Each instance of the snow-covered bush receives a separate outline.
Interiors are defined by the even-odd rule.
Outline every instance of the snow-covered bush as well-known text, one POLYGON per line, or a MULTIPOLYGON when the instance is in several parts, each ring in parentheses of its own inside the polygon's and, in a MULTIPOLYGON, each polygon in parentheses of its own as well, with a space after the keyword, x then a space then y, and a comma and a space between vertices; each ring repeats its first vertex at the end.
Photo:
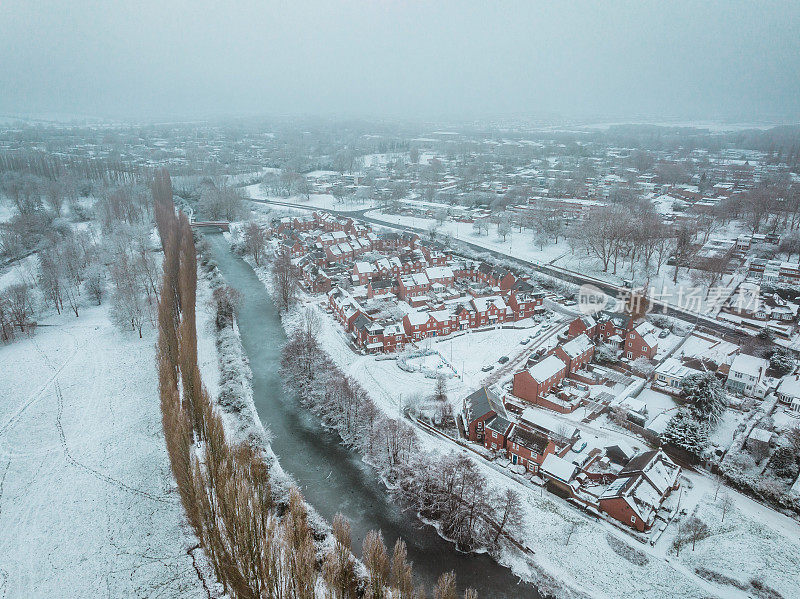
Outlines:
POLYGON ((650 376, 654 372, 655 368, 651 360, 644 356, 640 356, 635 360, 631 363, 631 369, 634 373, 646 378, 650 376))
POLYGON ((619 363, 620 361, 613 349, 606 344, 601 343, 596 347, 594 357, 595 361, 599 364, 610 364, 619 363))
POLYGON ((708 447, 708 428, 706 424, 697 421, 688 410, 681 410, 670 419, 664 432, 661 437, 662 441, 687 452, 698 458, 702 458, 708 447))
POLYGON ((686 376, 681 383, 681 392, 688 404, 694 418, 710 426, 714 426, 719 423, 725 410, 726 395, 719 380, 714 373, 704 372, 686 376))
POLYGON ((775 371, 780 375, 787 375, 794 371, 796 366, 795 361, 790 352, 785 349, 776 349, 769 358, 770 368, 775 371))

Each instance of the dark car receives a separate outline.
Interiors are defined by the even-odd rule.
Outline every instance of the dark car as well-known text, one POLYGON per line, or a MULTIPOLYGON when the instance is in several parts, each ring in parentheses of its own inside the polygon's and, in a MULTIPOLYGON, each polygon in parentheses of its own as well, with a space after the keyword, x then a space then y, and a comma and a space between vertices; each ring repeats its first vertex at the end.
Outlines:
POLYGON ((502 357, 498 359, 498 363, 503 364, 504 364, 509 361, 509 357, 507 356, 502 356, 502 357))

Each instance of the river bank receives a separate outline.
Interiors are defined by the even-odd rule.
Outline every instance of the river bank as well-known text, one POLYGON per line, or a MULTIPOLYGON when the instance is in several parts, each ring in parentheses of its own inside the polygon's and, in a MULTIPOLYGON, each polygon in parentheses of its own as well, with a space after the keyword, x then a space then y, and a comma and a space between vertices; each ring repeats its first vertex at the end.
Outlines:
POLYGON ((430 587, 442 572, 455 571, 460 588, 474 587, 482 598, 540 597, 534 587, 520 582, 519 578, 485 554, 465 554, 458 552, 433 529, 406 513, 402 513, 391 499, 378 475, 361 458, 342 445, 339 435, 323 426, 315 416, 297 407, 297 399, 283 388, 279 372, 280 349, 287 340, 283 324, 264 286, 249 264, 232 253, 226 239, 220 235, 208 235, 213 257, 226 281, 241 292, 245 300, 239 312, 239 328, 243 345, 254 368, 252 377, 254 403, 259 417, 273 433, 271 445, 283 469, 297 482, 308 502, 329 522, 338 511, 350 520, 355 548, 359 547, 369 529, 380 529, 389 546, 399 537, 407 541, 409 560, 414 562, 415 582, 430 587))

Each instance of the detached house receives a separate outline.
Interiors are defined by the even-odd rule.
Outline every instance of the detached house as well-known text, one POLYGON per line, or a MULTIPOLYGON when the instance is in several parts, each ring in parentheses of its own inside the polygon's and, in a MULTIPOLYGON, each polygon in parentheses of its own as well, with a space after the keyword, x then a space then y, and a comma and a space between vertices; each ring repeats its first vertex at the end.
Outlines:
POLYGON ((791 411, 800 412, 800 374, 786 375, 781 381, 777 388, 776 393, 780 401, 788 406, 791 411))
POLYGON ((625 337, 624 356, 631 360, 634 360, 640 357, 645 357, 649 359, 654 359, 658 348, 658 339, 655 326, 648 322, 642 322, 634 328, 626 333, 625 337))
POLYGON ((739 354, 734 359, 730 367, 726 384, 726 388, 735 393, 752 397, 763 398, 766 394, 768 390, 764 380, 769 364, 767 360, 762 358, 745 354, 739 354))
POLYGON ((651 528, 658 512, 667 496, 674 490, 678 488, 681 469, 662 450, 653 450, 636 456, 618 473, 617 477, 604 491, 600 496, 598 502, 601 510, 617 520, 642 532, 651 528))

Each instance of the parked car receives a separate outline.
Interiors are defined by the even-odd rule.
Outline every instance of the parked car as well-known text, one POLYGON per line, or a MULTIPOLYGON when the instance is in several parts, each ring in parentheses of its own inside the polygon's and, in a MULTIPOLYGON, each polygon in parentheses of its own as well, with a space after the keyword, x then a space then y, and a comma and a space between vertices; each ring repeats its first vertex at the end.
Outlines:
POLYGON ((502 356, 502 357, 498 359, 498 363, 503 364, 504 364, 509 361, 509 357, 507 356, 502 356))
POLYGON ((481 369, 483 372, 487 372, 491 371, 494 367, 494 365, 490 364, 481 368, 481 369))
POLYGON ((531 338, 526 338, 521 341, 520 342, 521 345, 527 345, 529 343, 530 339, 531 338))
POLYGON ((671 332, 667 329, 663 329, 659 334, 659 338, 666 338, 670 333, 671 332))

